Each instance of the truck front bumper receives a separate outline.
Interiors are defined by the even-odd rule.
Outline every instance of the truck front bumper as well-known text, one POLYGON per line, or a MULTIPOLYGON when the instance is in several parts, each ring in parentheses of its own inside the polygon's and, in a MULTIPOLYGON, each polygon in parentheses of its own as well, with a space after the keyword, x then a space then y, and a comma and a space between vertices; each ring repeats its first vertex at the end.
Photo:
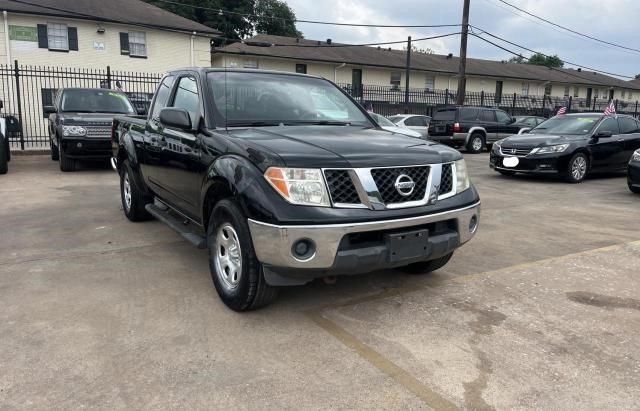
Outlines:
POLYGON ((415 262, 432 260, 448 254, 471 239, 476 234, 480 215, 480 202, 467 206, 442 212, 409 218, 360 223, 345 224, 285 226, 269 224, 249 219, 248 221, 257 258, 269 270, 288 277, 308 279, 329 275, 355 274, 381 269, 407 265, 415 262), (392 247, 389 240, 390 236, 406 233, 412 233, 417 230, 428 237, 422 254, 403 258, 392 254, 392 247), (308 252, 301 254, 295 252, 306 249, 308 252))

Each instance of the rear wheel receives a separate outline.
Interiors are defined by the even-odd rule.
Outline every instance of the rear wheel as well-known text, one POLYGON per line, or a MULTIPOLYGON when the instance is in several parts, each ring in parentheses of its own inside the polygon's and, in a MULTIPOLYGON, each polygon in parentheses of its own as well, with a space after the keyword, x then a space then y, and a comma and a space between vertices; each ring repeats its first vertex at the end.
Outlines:
POLYGON ((633 186, 630 184, 628 184, 629 190, 634 193, 639 194, 640 194, 640 188, 638 187, 633 186))
POLYGON ((475 132, 470 137, 468 142, 466 146, 467 151, 471 153, 476 154, 482 152, 483 148, 485 145, 484 137, 481 133, 475 132))
POLYGON ((415 263, 399 268, 399 270, 410 274, 427 274, 431 272, 435 271, 445 266, 453 256, 453 252, 437 259, 429 261, 415 263))
POLYGON ((568 182, 576 184, 582 182, 586 178, 588 170, 589 165, 587 156, 583 153, 576 153, 571 159, 568 163, 567 168, 565 175, 565 178, 568 182))
POLYGON ((207 239, 211 276, 216 289, 223 302, 231 309, 237 311, 245 311, 260 308, 272 302, 277 297, 277 289, 267 284, 264 277, 261 264, 258 260, 254 251, 247 220, 242 211, 233 201, 227 199, 219 201, 214 208, 207 230, 207 239))
POLYGON ((141 189, 137 185, 133 177, 132 171, 127 161, 125 161, 121 167, 120 178, 120 182, 121 200, 124 212, 127 218, 133 222, 149 220, 153 217, 146 210, 145 206, 154 200, 149 196, 146 196, 141 189))

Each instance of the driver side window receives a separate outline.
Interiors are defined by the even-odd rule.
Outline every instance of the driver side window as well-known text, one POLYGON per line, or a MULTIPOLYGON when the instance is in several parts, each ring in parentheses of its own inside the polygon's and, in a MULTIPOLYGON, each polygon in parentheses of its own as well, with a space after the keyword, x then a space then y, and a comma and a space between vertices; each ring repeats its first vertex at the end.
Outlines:
POLYGON ((509 115, 502 111, 496 111, 495 114, 496 112, 497 121, 502 124, 508 124, 511 122, 511 118, 509 115))
POLYGON ((607 131, 611 131, 612 135, 616 135, 620 134, 620 132, 617 119, 611 118, 607 118, 602 122, 598 128, 597 132, 607 131))

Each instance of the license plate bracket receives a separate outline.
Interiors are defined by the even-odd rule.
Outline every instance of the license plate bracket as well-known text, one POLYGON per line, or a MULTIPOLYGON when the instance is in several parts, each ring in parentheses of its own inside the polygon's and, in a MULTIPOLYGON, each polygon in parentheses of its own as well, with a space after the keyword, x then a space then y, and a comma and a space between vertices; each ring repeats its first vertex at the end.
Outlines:
POLYGON ((429 231, 426 229, 419 229, 417 230, 388 234, 385 237, 389 252, 388 256, 389 262, 394 262, 422 257, 427 255, 429 231))

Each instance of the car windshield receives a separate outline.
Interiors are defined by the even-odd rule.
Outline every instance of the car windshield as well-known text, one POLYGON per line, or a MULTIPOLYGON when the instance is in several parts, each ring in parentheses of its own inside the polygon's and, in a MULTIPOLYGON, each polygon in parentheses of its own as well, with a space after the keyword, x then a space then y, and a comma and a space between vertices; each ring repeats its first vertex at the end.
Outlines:
POLYGON ((581 135, 590 133, 601 118, 601 116, 595 116, 556 116, 545 121, 530 131, 530 134, 549 134, 572 135, 581 135))
POLYGON ((127 97, 122 93, 106 89, 70 89, 64 91, 61 98, 60 110, 64 112, 108 113, 114 113, 131 114, 136 112, 127 97))
POLYGON ((214 100, 215 116, 229 127, 287 125, 309 124, 324 125, 357 125, 372 126, 361 109, 338 88, 328 81, 317 78, 273 73, 209 72, 208 81, 214 100))
POLYGON ((381 115, 373 113, 370 113, 372 116, 377 122, 381 127, 398 127, 394 123, 385 117, 381 115))

